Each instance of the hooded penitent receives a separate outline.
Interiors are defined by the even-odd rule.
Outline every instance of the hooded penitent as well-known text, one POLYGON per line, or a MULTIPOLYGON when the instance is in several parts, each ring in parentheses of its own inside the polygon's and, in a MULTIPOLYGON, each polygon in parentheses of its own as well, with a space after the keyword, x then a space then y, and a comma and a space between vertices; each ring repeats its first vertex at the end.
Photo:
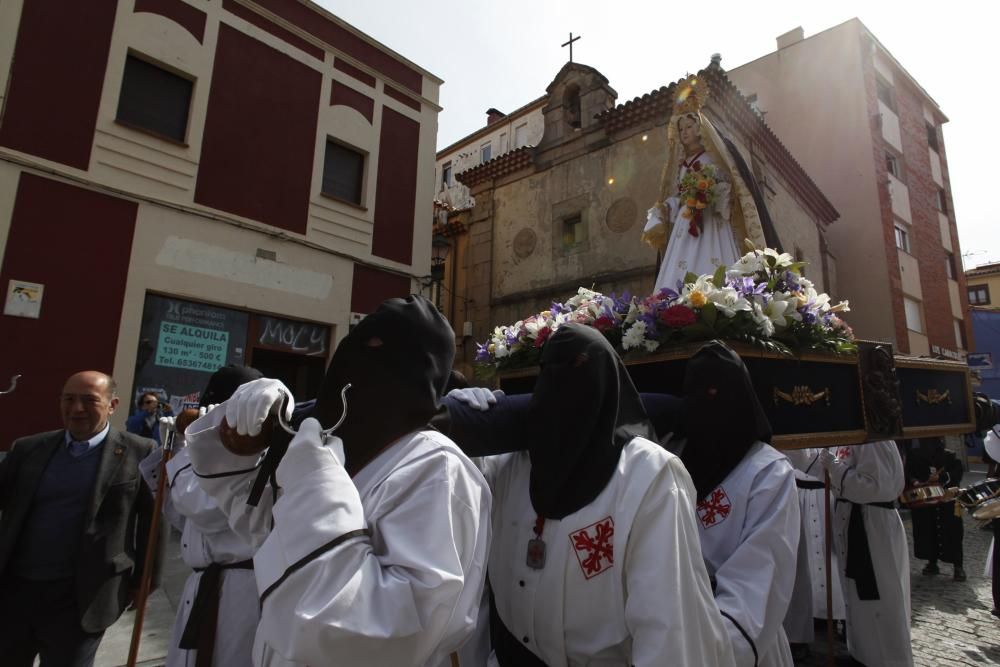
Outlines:
POLYGON ((199 407, 207 407, 211 405, 219 404, 229 399, 239 386, 246 383, 264 377, 256 368, 232 365, 228 365, 219 369, 210 376, 208 383, 200 398, 199 407))
POLYGON ((686 364, 684 384, 684 404, 681 420, 686 442, 679 454, 695 485, 699 501, 714 490, 741 461, 754 443, 758 441, 769 443, 772 435, 771 427, 755 392, 748 372, 741 358, 722 342, 712 341, 701 348, 686 364))
POLYGON ((572 323, 561 326, 546 343, 541 358, 541 368, 529 410, 529 419, 523 433, 530 443, 531 472, 529 489, 533 508, 544 518, 560 519, 584 507, 597 497, 607 484, 618 464, 623 447, 633 438, 640 436, 654 441, 655 436, 634 386, 621 360, 601 333, 590 327, 572 323))
POLYGON ((314 414, 325 427, 330 427, 338 420, 343 410, 340 394, 346 382, 352 385, 347 396, 349 420, 359 409, 358 418, 377 405, 383 413, 377 419, 411 423, 414 427, 429 420, 436 410, 450 373, 455 350, 454 335, 447 321, 430 301, 420 295, 387 300, 373 313, 364 318, 338 346, 318 397, 314 414))

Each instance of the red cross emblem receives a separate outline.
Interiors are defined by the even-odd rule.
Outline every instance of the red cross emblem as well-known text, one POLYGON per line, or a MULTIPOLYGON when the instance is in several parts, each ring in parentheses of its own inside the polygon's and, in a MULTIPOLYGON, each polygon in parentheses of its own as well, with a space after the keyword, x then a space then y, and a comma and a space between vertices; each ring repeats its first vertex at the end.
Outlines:
POLYGON ((612 567, 614 560, 613 547, 614 523, 612 517, 607 517, 574 533, 569 536, 585 578, 589 579, 612 567))
POLYGON ((732 505, 726 493, 722 487, 717 487, 709 496, 698 503, 697 510, 698 517, 705 528, 711 527, 725 520, 731 512, 732 505))
POLYGON ((851 452, 851 447, 840 447, 836 452, 836 457, 839 459, 844 459, 850 456, 851 452))

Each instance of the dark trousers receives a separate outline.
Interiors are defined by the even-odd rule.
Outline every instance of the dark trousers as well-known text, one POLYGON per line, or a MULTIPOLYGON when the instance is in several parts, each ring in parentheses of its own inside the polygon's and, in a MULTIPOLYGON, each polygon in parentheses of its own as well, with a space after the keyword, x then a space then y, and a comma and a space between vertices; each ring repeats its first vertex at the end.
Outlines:
POLYGON ((35 656, 40 656, 40 667, 92 667, 103 633, 87 633, 80 627, 80 615, 77 608, 74 579, 51 581, 31 581, 7 575, 0 583, 0 662, 7 667, 32 667, 35 656))
POLYGON ((992 593, 994 610, 1000 610, 1000 519, 995 519, 991 521, 994 538, 992 548, 993 548, 992 557, 992 593))

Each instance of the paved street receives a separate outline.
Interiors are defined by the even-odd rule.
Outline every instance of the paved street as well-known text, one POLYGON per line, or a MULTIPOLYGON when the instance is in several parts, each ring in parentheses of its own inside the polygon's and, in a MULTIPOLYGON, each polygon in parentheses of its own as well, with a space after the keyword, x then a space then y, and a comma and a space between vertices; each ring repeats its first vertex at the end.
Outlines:
MULTIPOLYGON (((965 515, 965 565, 969 580, 960 584, 951 580, 951 566, 942 564, 942 574, 934 577, 922 576, 923 561, 911 560, 912 606, 912 633, 916 667, 938 667, 1000 665, 1000 620, 990 615, 991 601, 990 581, 982 574, 991 533, 977 529, 975 521, 965 515)), ((152 597, 144 626, 139 662, 144 667, 163 664, 176 606, 187 572, 179 557, 175 534, 164 570, 163 585, 152 597)), ((106 635, 96 662, 97 667, 117 667, 126 663, 135 612, 127 612, 106 635)), ((826 663, 825 631, 813 646, 811 659, 800 664, 809 667, 823 667, 826 663)), ((969 473, 964 481, 970 483, 981 480, 982 474, 969 473)), ((902 512, 908 538, 912 540, 908 513, 902 512)), ((846 649, 842 643, 836 645, 837 655, 846 655, 846 649)))

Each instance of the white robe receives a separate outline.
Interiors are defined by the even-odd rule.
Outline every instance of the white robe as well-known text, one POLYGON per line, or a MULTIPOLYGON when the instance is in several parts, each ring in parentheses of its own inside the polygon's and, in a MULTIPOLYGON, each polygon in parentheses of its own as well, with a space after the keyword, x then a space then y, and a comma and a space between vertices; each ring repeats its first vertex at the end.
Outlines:
POLYGON ((715 597, 719 608, 727 618, 727 627, 738 667, 752 667, 755 663, 761 667, 790 667, 794 664, 782 625, 793 589, 800 528, 799 508, 793 470, 784 455, 769 445, 757 443, 723 481, 697 508, 703 552, 710 575, 715 582, 715 597))
MULTIPOLYGON (((665 203, 674 224, 654 287, 654 293, 665 286, 676 291, 678 281, 682 281, 687 272, 702 274, 713 274, 719 265, 732 266, 740 257, 733 236, 732 228, 729 222, 730 210, 730 184, 722 179, 727 178, 720 168, 716 200, 714 204, 702 209, 703 223, 698 238, 689 234, 689 219, 682 216, 688 208, 675 196, 668 197, 665 203)), ((700 155, 696 160, 703 165, 715 165, 707 152, 700 155)), ((685 163, 681 163, 674 193, 676 196, 676 186, 689 170, 685 163)), ((650 216, 658 215, 659 209, 654 208, 650 216)))
POLYGON ((677 457, 645 439, 635 438, 624 448, 617 468, 605 489, 589 505, 559 520, 545 520, 542 533, 547 559, 541 570, 526 565, 527 548, 537 518, 529 497, 530 459, 526 452, 486 458, 486 471, 495 493, 494 540, 490 558, 489 575, 498 613, 509 631, 550 667, 581 665, 608 667, 661 667, 665 665, 704 667, 734 664, 723 621, 713 602, 709 579, 703 564, 695 520, 693 483, 677 457))
MULTIPOLYGON (((826 516, 824 508, 825 494, 824 489, 808 489, 798 488, 801 522, 801 532, 796 584, 784 626, 790 642, 809 643, 814 640, 814 618, 827 618, 825 553, 826 547, 826 516)), ((823 468, 819 462, 817 449, 801 449, 784 452, 795 469, 796 479, 823 483, 823 468)), ((843 595, 840 582, 837 552, 834 548, 831 553, 833 618, 839 620, 845 619, 843 595)), ((831 515, 833 508, 833 499, 831 494, 831 515)))
POLYGON ((264 600, 253 653, 256 665, 390 665, 394 666, 449 665, 449 656, 469 638, 477 621, 488 554, 490 493, 482 474, 449 439, 434 431, 411 432, 383 451, 352 479, 327 447, 318 461, 314 449, 290 446, 277 471, 283 487, 272 508, 270 489, 264 493, 257 509, 245 505, 257 458, 232 455, 222 447, 217 431, 225 410, 216 409, 187 428, 192 461, 201 483, 226 511, 231 525, 261 545, 254 558, 257 586, 264 600), (367 528, 371 536, 356 533, 367 528))
POLYGON ((844 447, 834 450, 839 458, 830 469, 831 485, 838 498, 850 501, 837 503, 835 541, 840 556, 842 584, 846 603, 848 648, 852 656, 869 666, 892 667, 911 667, 913 663, 910 630, 910 573, 907 542, 901 519, 895 509, 865 506, 862 510, 880 600, 861 601, 858 597, 855 582, 845 576, 848 527, 852 503, 894 502, 904 488, 905 480, 902 462, 895 443, 891 441, 880 441, 852 447, 844 447))
MULTIPOLYGON (((253 555, 253 549, 230 529, 226 516, 211 497, 202 489, 191 467, 187 448, 182 448, 166 465, 169 492, 164 498, 164 513, 169 522, 181 532, 181 553, 184 563, 191 568, 203 568, 213 563, 228 564, 249 560, 253 555)), ((259 606, 254 571, 247 569, 228 569, 221 573, 220 597, 212 664, 222 667, 251 665, 255 631, 259 616, 259 606)), ((165 667, 194 667, 198 651, 181 649, 179 645, 202 577, 202 572, 192 572, 187 579, 178 605, 165 667)), ((155 489, 162 451, 159 447, 139 465, 148 483, 155 489)))

